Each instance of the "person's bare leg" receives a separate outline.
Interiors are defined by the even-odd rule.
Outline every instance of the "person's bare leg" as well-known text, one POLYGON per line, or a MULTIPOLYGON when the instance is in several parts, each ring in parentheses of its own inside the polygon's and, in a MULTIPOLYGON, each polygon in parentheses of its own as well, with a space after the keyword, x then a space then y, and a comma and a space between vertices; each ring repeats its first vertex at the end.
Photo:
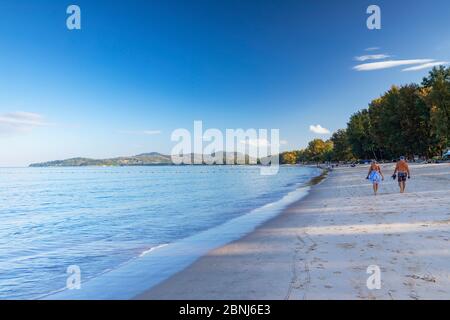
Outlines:
POLYGON ((374 192, 376 196, 378 192, 378 184, 374 184, 374 192))
POLYGON ((404 193, 405 189, 405 182, 401 182, 400 185, 401 193, 404 193))

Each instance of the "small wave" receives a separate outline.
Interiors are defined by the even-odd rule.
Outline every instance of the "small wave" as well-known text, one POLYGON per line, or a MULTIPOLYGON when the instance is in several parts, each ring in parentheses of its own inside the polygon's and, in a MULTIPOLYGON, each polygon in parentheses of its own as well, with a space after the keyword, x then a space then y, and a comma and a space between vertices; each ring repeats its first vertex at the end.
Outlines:
POLYGON ((169 244, 162 244, 157 246, 156 246, 142 252, 139 256, 139 257, 143 257, 148 254, 156 250, 164 247, 168 245, 169 244))

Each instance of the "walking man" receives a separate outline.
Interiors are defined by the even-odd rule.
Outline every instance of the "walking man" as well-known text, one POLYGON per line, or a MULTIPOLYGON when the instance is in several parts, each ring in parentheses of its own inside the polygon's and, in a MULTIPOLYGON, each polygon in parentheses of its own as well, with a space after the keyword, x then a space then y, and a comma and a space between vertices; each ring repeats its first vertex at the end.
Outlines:
POLYGON ((393 176, 395 180, 396 173, 398 177, 398 181, 400 189, 400 193, 404 193, 405 192, 406 184, 406 180, 411 178, 410 177, 410 172, 409 167, 404 156, 402 156, 398 162, 397 162, 393 176))

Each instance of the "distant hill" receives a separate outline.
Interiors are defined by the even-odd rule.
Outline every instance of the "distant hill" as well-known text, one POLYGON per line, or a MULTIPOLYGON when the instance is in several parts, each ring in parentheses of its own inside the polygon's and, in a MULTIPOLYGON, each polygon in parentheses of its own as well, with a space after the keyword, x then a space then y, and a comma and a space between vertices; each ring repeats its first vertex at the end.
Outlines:
MULTIPOLYGON (((40 163, 36 163, 30 164, 30 167, 71 167, 94 166, 145 166, 168 165, 173 165, 172 160, 170 155, 166 155, 155 152, 145 153, 129 157, 121 157, 106 159, 93 159, 80 157, 63 160, 58 160, 40 163)), ((230 153, 220 152, 215 155, 223 158, 224 163, 230 164, 231 163, 237 164, 236 158, 237 160, 238 153, 230 153)), ((192 161, 192 163, 201 161, 201 159, 206 157, 205 155, 197 154, 190 154, 192 161)), ((251 162, 249 156, 239 154, 241 159, 245 158, 245 165, 250 163, 255 164, 256 160, 252 159, 251 162)))
POLYGON ((35 163, 30 165, 30 167, 60 167, 83 166, 135 166, 158 165, 171 165, 172 163, 170 156, 157 153, 147 153, 129 157, 121 157, 106 159, 75 158, 63 160, 59 160, 40 163, 35 163))

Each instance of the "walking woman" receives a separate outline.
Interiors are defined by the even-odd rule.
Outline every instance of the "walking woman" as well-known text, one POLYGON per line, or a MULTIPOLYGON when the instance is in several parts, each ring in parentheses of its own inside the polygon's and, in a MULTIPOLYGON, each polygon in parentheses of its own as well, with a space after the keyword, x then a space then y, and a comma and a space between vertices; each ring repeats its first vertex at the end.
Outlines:
POLYGON ((371 163, 368 174, 366 179, 370 180, 372 183, 375 196, 376 196, 378 192, 379 185, 383 180, 384 182, 384 176, 379 165, 378 164, 374 159, 371 163))

